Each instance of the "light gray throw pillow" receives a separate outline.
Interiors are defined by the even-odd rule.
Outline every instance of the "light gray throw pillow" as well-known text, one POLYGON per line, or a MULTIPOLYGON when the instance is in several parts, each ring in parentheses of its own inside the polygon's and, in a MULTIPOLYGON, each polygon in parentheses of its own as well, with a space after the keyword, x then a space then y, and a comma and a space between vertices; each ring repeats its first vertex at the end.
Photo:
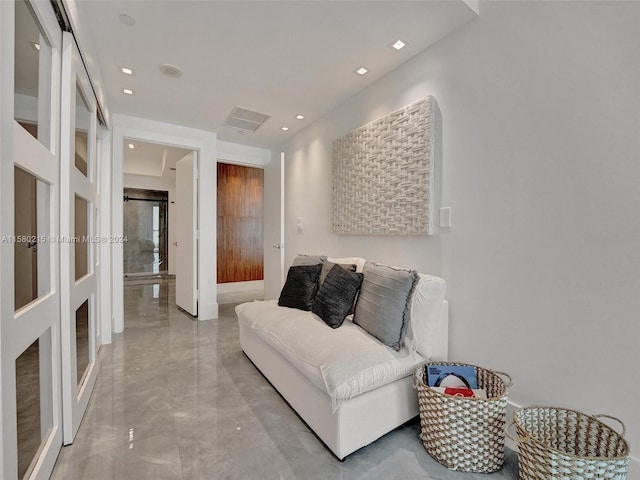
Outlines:
POLYGON ((352 264, 343 264, 331 262, 329 260, 325 260, 322 262, 323 266, 320 275, 319 282, 320 287, 324 282, 332 268, 336 265, 338 265, 347 271, 352 272, 356 272, 356 265, 352 264))
POLYGON ((313 265, 319 264, 323 263, 327 256, 321 255, 316 255, 298 254, 293 261, 292 266, 313 265))
POLYGON ((363 281, 356 305, 354 322, 383 343, 397 351, 401 349, 404 343, 404 337, 410 321, 410 307, 412 294, 419 280, 418 272, 391 267, 377 264, 367 263, 363 269, 364 276, 363 281))

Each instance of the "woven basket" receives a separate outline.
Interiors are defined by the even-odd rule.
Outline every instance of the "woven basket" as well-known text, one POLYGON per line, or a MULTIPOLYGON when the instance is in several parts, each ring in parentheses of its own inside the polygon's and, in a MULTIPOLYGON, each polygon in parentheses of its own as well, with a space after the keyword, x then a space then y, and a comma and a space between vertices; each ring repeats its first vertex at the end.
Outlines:
MULTIPOLYGON (((459 397, 438 392, 427 386, 423 364, 414 371, 414 387, 418 392, 421 427, 420 437, 428 453, 441 464, 452 470, 469 472, 488 473, 498 471, 504 462, 505 427, 508 387, 512 385, 511 377, 505 373, 496 372, 475 366, 478 384, 478 388, 486 389, 487 399, 459 397), (508 378, 507 383, 500 376, 508 378)), ((427 365, 469 365, 460 363, 432 362, 427 365)))
POLYGON ((608 479, 623 480, 627 478, 629 455, 629 448, 624 436, 626 429, 622 421, 608 415, 600 415, 590 416, 573 410, 551 407, 532 406, 519 409, 514 415, 513 423, 516 427, 519 456, 520 480, 535 480, 560 479, 565 480, 608 479), (610 418, 620 423, 622 427, 622 434, 597 419, 602 417, 610 418))

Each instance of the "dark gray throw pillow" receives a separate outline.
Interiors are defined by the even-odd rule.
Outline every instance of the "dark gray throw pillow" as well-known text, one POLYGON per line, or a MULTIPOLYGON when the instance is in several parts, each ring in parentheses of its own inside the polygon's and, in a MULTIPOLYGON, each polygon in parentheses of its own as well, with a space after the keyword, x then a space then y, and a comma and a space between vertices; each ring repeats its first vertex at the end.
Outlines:
POLYGON ((380 265, 367 263, 364 268, 364 278, 357 300, 354 318, 354 322, 370 334, 377 338, 386 345, 397 351, 403 346, 405 334, 410 321, 410 303, 415 286, 418 282, 419 276, 417 272, 380 265))
POLYGON ((289 268, 286 281, 279 298, 278 305, 307 311, 311 310, 311 307, 318 288, 318 279, 322 266, 321 262, 315 265, 309 265, 293 266, 289 268))
POLYGON ((362 282, 363 274, 349 271, 345 269, 339 264, 334 264, 321 285, 313 303, 312 312, 317 315, 328 325, 334 329, 341 326, 345 318, 349 313, 362 282))

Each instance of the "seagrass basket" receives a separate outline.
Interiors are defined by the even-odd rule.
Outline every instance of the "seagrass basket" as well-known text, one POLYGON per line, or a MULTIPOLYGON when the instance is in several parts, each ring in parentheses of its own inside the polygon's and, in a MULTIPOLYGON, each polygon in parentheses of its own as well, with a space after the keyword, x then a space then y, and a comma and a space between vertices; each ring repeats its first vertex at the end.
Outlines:
MULTIPOLYGON (((421 430, 420 438, 427 452, 441 464, 452 470, 469 472, 488 473, 498 471, 504 463, 505 428, 508 387, 512 385, 511 377, 507 373, 493 371, 474 365, 479 388, 486 389, 487 399, 452 396, 438 392, 428 386, 423 364, 416 368, 414 375, 414 387, 418 393, 421 430), (500 377, 507 377, 507 381, 500 377)), ((431 362, 426 365, 470 365, 460 363, 444 362, 431 362)))
POLYGON ((591 416, 574 410, 552 407, 531 406, 519 409, 514 415, 513 423, 516 427, 519 456, 519 479, 524 480, 544 480, 551 479, 574 480, 594 479, 623 480, 627 478, 629 458, 629 447, 624 438, 626 430, 623 422, 617 418, 607 415, 597 415, 591 416), (597 419, 597 418, 611 418, 622 425, 622 434, 597 419))

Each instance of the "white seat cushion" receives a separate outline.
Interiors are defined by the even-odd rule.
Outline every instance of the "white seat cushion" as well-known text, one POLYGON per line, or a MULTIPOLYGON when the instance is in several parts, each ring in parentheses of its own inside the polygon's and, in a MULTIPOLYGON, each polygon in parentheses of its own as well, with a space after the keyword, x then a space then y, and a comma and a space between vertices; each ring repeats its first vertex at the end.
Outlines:
POLYGON ((246 327, 250 328, 261 338, 279 352, 313 383, 316 387, 325 392, 332 398, 334 409, 339 405, 340 400, 348 399, 411 374, 416 366, 425 360, 418 353, 407 348, 402 349, 398 352, 384 345, 347 319, 341 327, 333 329, 312 313, 285 307, 280 307, 273 301, 258 301, 237 305, 236 312, 240 322, 246 327))

